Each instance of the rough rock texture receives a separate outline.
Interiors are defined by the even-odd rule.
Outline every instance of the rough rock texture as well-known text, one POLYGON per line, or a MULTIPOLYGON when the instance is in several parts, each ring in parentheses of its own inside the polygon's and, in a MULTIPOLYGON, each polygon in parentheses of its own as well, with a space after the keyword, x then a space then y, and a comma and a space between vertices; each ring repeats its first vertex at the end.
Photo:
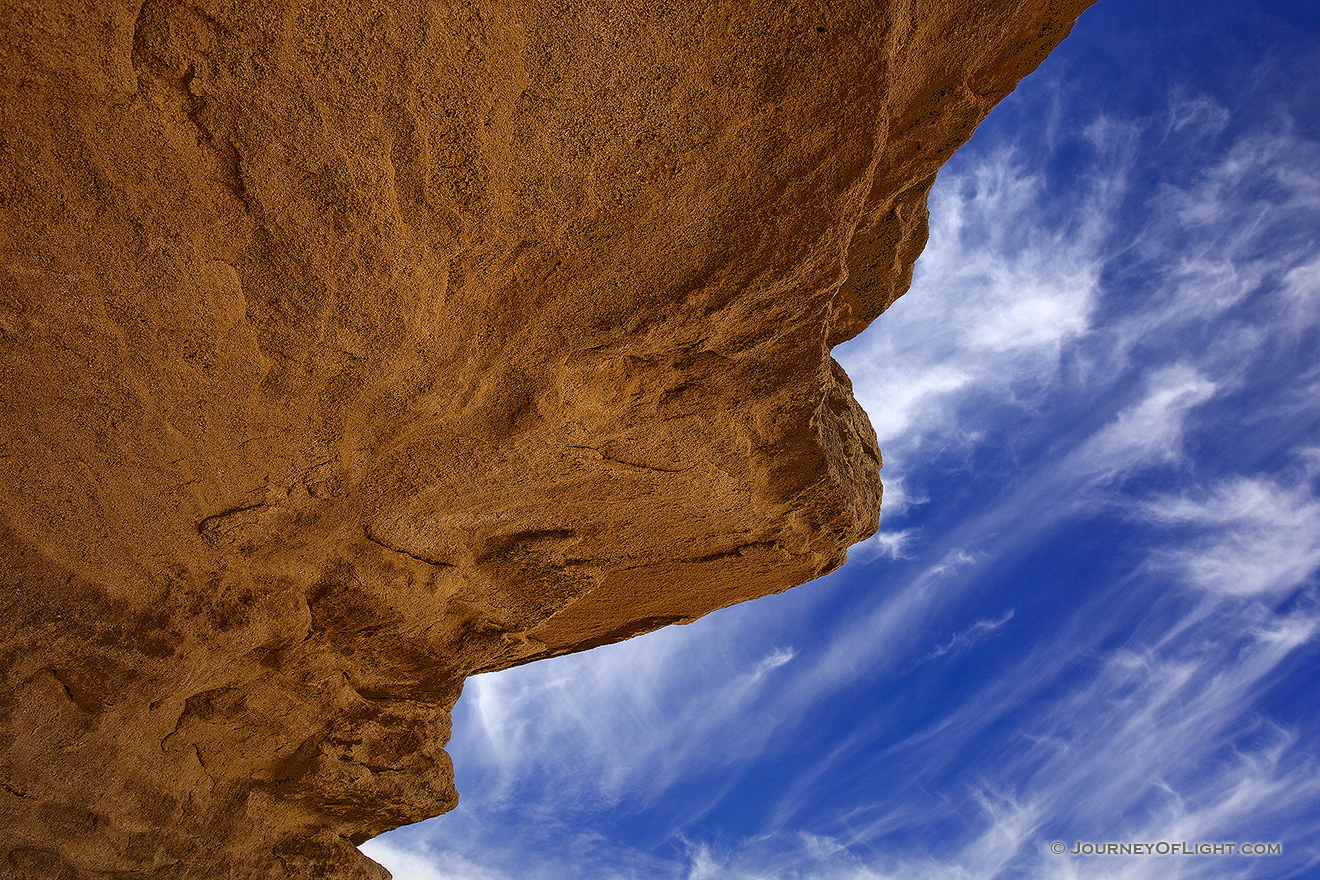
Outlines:
POLYGON ((27 878, 384 877, 352 844, 457 803, 444 742, 463 677, 618 640, 821 576, 875 528, 880 495, 875 438, 829 348, 857 333, 905 289, 925 235, 925 197, 936 171, 989 109, 1063 37, 1088 0, 857 0, 789 3, 544 0, 4 0, 0 5, 0 555, 0 875, 27 878))

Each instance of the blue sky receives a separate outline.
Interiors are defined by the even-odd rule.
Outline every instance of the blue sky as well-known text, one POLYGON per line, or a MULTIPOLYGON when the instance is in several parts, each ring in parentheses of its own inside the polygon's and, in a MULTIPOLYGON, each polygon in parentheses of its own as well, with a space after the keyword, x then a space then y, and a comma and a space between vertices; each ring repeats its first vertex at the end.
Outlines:
POLYGON ((931 198, 932 235, 910 292, 858 339, 836 350, 881 438, 886 494, 879 535, 852 551, 847 566, 820 581, 621 644, 468 681, 450 747, 463 800, 454 812, 363 845, 401 880, 532 880, 554 878, 826 880, 1044 878, 1320 878, 1320 160, 1320 4, 1099 1, 1060 48, 1000 106, 942 172, 931 198), (1277 856, 1056 857, 1051 842, 1282 842, 1277 856))

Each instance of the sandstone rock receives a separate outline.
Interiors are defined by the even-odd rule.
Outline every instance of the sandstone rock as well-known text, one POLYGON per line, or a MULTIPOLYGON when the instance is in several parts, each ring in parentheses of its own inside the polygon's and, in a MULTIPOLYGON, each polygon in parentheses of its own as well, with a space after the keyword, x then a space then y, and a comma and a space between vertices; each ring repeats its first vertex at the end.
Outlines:
POLYGON ((0 602, 0 874, 24 878, 385 877, 353 844, 454 807, 457 798, 444 745, 463 677, 623 639, 814 578, 840 565, 848 545, 874 532, 880 496, 875 438, 829 348, 858 332, 904 291, 925 236, 925 196, 937 170, 986 112, 1052 49, 1090 0, 591 3, 580 0, 339 0, 6 0, 0 8, 0 602))

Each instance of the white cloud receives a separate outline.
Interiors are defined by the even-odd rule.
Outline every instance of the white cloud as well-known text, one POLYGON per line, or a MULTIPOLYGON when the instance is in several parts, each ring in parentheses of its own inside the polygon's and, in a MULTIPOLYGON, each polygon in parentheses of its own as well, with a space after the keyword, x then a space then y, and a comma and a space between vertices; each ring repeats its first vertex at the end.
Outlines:
POLYGON ((1012 619, 1015 613, 1012 608, 998 618, 979 620, 966 629, 954 634, 948 641, 940 645, 927 655, 927 659, 933 659, 944 656, 952 651, 972 646, 1002 627, 1012 619))
POLYGON ((456 853, 445 851, 437 851, 427 847, 409 847, 397 845, 378 838, 362 844, 359 848, 362 852, 388 869, 392 873, 394 880, 511 880, 506 875, 474 863, 456 853))
POLYGON ((1193 529, 1197 534, 1183 547, 1160 554, 1156 561, 1179 570, 1190 583, 1217 594, 1246 595, 1288 592, 1305 583, 1320 567, 1320 502, 1302 487, 1287 488, 1259 478, 1230 480, 1201 495, 1162 496, 1142 506, 1146 517, 1161 525, 1193 529))
POLYGON ((792 647, 772 647, 758 655, 746 656, 735 639, 714 638, 711 622, 664 630, 584 654, 558 658, 497 674, 477 676, 468 681, 450 750, 455 759, 481 775, 481 791, 464 796, 472 809, 495 809, 541 786, 566 810, 662 795, 675 780, 700 769, 730 764, 758 751, 775 730, 774 725, 747 725, 742 721, 780 687, 779 676, 797 655, 792 647))
POLYGON ((1276 298, 1281 308, 1262 307, 1233 320, 1265 322, 1272 334, 1295 334, 1299 318, 1312 325, 1317 318, 1314 243, 1310 237, 1320 210, 1320 146, 1283 127, 1278 132, 1254 134, 1236 141, 1221 158, 1192 179, 1177 185, 1166 182, 1150 204, 1150 222, 1133 239, 1132 247, 1155 282, 1142 308, 1120 322, 1114 334, 1115 348, 1124 354, 1141 345, 1166 345, 1174 333, 1223 316, 1252 297, 1276 298))
POLYGON ((1170 102, 1168 121, 1168 131, 1186 134, 1189 128, 1194 135, 1218 134, 1226 128, 1231 118, 1229 110, 1211 96, 1201 95, 1191 98, 1176 94, 1170 102))
POLYGON ((1320 476, 1320 446, 1310 446, 1297 450, 1296 455, 1302 466, 1306 479, 1313 480, 1320 476))
POLYGON ((1320 257, 1311 261, 1297 265, 1287 271, 1283 278, 1281 292, 1285 309, 1292 319, 1289 323, 1294 329, 1315 325, 1320 319, 1320 257))
POLYGON ((945 554, 943 558, 934 566, 930 570, 930 574, 938 576, 955 571, 959 568, 976 563, 979 557, 975 554, 969 553, 961 549, 954 549, 945 554))
POLYGON ((881 531, 865 541, 852 546, 848 552, 850 561, 865 562, 878 558, 888 558, 894 560, 906 558, 908 546, 914 538, 915 532, 912 528, 899 531, 881 531))
POLYGON ((967 786, 963 795, 914 816, 910 803, 897 799, 868 824, 841 820, 839 832, 778 832, 744 840, 720 852, 703 845, 693 862, 708 876, 786 880, 835 880, 841 878, 963 878, 970 880, 1077 877, 1152 880, 1238 876, 1243 863, 1229 860, 1116 858, 1092 859, 1054 855, 1046 849, 1051 841, 1248 841, 1306 838, 1320 827, 1306 806, 1320 797, 1320 777, 1314 756, 1292 730, 1252 715, 1255 702, 1277 669, 1317 636, 1320 620, 1314 609, 1283 614, 1216 598, 1167 618, 1139 644, 1105 653, 1094 650, 1110 631, 1099 618, 1076 630, 1056 635, 991 688, 975 695, 957 711, 884 761, 920 764, 924 754, 947 760, 963 743, 985 737, 1001 718, 1034 703, 1038 708, 1020 724, 1022 744, 981 765, 981 781, 967 786), (900 829, 930 825, 947 829, 952 816, 963 833, 951 839, 928 836, 926 846, 889 848, 875 842, 900 829), (1099 659, 1093 673, 1061 690, 1054 685, 1066 669, 1088 654, 1099 659), (1042 694, 1059 695, 1041 704, 1042 694))
MULTIPOLYGON (((968 389, 974 382, 973 375, 955 364, 945 364, 913 367, 896 364, 884 375, 884 392, 877 392, 874 387, 879 379, 864 387, 857 387, 858 377, 854 375, 855 390, 874 424, 882 447, 897 438, 903 437, 924 424, 941 419, 946 398, 950 395, 968 389)), ((845 367, 851 375, 857 373, 865 375, 865 370, 845 362, 845 367)))
POLYGON ((1204 377, 1195 369, 1182 363, 1155 370, 1148 378, 1146 394, 1139 402, 1121 411, 1114 420, 1080 447, 1072 456, 1076 471, 1091 480, 1105 481, 1129 471, 1161 462, 1175 460, 1180 456, 1185 421, 1190 410, 1210 399, 1217 389, 1217 385, 1204 377))
POLYGON ((887 468, 883 482, 883 502, 881 512, 881 522, 901 517, 910 509, 925 503, 929 500, 924 494, 913 494, 908 482, 901 473, 891 473, 893 463, 892 457, 886 454, 887 468))
POLYGON ((786 649, 775 649, 764 657, 757 665, 751 674, 753 680, 758 680, 766 673, 790 662, 796 654, 791 647, 786 649))
MULTIPOLYGON (((1054 373, 1062 346, 1087 332, 1096 294, 1104 229, 1098 221, 1080 229, 1053 227, 1044 222, 1042 179, 1026 172, 1022 158, 1006 150, 964 173, 946 173, 931 197, 931 237, 916 269, 911 293, 891 307, 869 331, 834 352, 852 377, 857 397, 867 411, 887 454, 920 445, 924 438, 955 436, 960 432, 953 418, 957 400, 968 395, 1012 395, 1019 387, 1045 384, 1054 373)), ((1103 218, 1098 192, 1090 205, 1079 206, 1079 213, 1103 218)))

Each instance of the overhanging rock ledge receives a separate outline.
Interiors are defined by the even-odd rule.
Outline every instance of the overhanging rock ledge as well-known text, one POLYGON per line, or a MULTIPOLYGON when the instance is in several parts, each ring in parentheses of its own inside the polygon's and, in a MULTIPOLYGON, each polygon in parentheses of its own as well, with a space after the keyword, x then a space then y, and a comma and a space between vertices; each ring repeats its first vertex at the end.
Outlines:
POLYGON ((0 876, 30 878, 384 877, 353 844, 454 807, 448 715, 466 676, 615 641, 810 580, 841 565, 847 547, 875 531, 880 495, 876 438, 829 350, 867 325, 905 289, 926 234, 925 198, 937 170, 991 108, 1062 39, 1089 0, 841 0, 827 3, 348 0, 4 0, 0 12, 0 654, 0 876))

